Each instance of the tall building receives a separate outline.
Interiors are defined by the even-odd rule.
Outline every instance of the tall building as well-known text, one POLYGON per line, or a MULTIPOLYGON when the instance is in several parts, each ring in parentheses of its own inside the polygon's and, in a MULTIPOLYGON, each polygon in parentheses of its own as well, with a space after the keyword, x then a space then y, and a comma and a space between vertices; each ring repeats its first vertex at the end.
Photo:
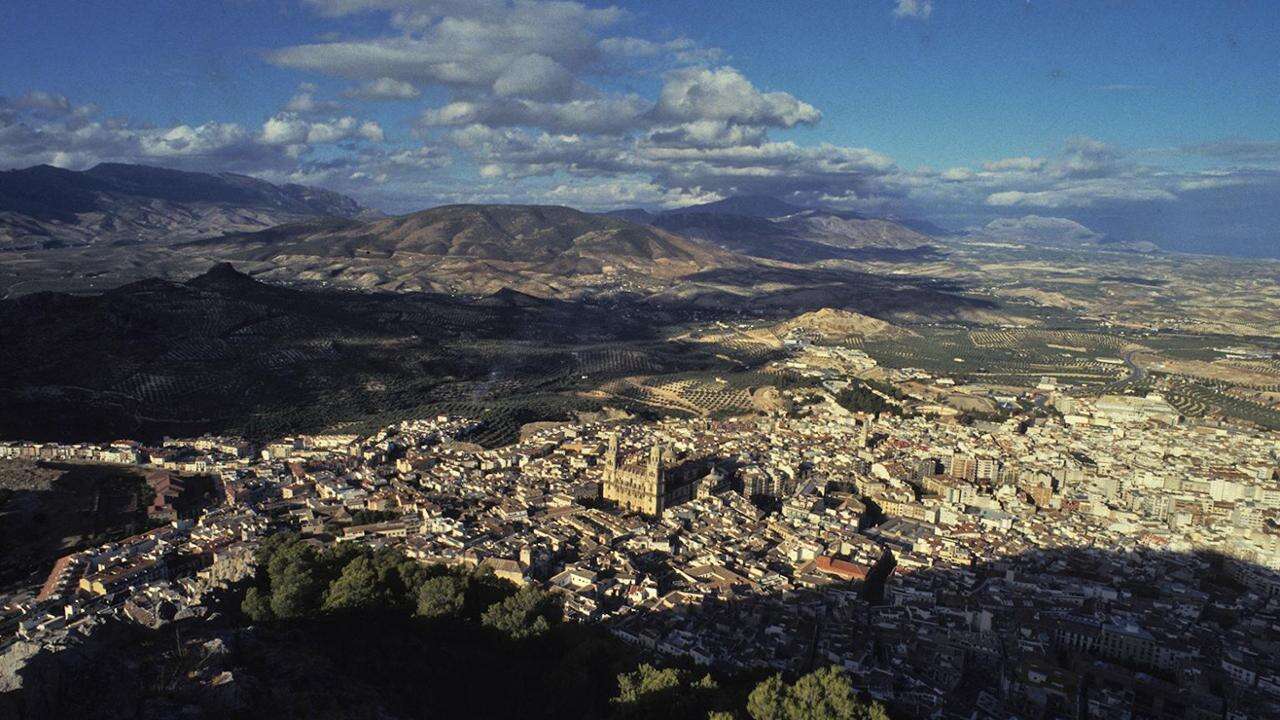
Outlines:
POLYGON ((954 477, 972 482, 978 480, 978 459, 970 455, 958 453, 953 453, 949 459, 948 466, 948 474, 954 477))
POLYGON ((976 459, 975 479, 978 480, 991 482, 996 480, 999 474, 1000 465, 998 459, 983 456, 976 459))
POLYGON ((619 455, 617 434, 610 434, 604 461, 604 471, 602 483, 603 499, 615 502, 625 509, 653 516, 660 515, 664 509, 688 500, 696 494, 700 476, 699 468, 691 463, 673 467, 668 449, 661 445, 653 445, 647 453, 639 453, 624 459, 619 455))

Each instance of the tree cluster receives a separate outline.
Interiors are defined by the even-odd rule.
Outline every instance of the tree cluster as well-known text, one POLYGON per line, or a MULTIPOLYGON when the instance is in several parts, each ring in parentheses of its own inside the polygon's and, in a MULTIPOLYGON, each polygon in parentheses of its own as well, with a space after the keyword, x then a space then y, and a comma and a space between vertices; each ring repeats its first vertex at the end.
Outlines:
POLYGON ((881 394, 896 398, 899 394, 896 389, 889 385, 868 381, 854 380, 850 386, 839 392, 836 396, 836 401, 844 408, 852 412, 858 412, 871 413, 877 415, 887 412, 896 414, 900 411, 899 407, 885 400, 881 394))
POLYGON ((243 598, 241 609, 251 621, 260 623, 281 620, 307 619, 342 613, 394 613, 432 619, 447 619, 477 622, 511 639, 519 640, 539 636, 560 620, 561 612, 555 597, 534 587, 519 588, 488 570, 423 565, 394 550, 373 550, 357 544, 340 544, 326 548, 318 547, 289 532, 268 537, 257 550, 258 576, 243 598))
POLYGON ((725 688, 711 676, 679 668, 658 668, 644 663, 634 671, 618 675, 619 693, 614 697, 615 717, 625 720, 684 718, 691 720, 868 720, 889 720, 888 714, 880 704, 859 699, 848 676, 836 667, 824 668, 803 676, 789 685, 780 674, 769 677, 753 686, 732 682, 725 688))
POLYGON ((880 703, 860 701, 847 675, 836 667, 827 667, 803 676, 792 684, 787 684, 779 674, 760 682, 751 692, 747 701, 747 714, 754 720, 888 720, 888 714, 880 703))
MULTIPOLYGON (((494 575, 491 570, 422 565, 396 551, 350 544, 322 547, 289 532, 268 537, 257 550, 258 574, 241 601, 247 619, 277 633, 292 627, 310 627, 302 642, 332 646, 326 653, 336 675, 353 674, 400 694, 382 698, 390 705, 412 706, 421 693, 422 677, 432 677, 431 691, 440 707, 487 707, 491 716, 513 716, 514 708, 538 706, 542 711, 528 716, 599 717, 638 720, 888 720, 883 707, 859 700, 847 675, 834 668, 819 670, 789 684, 779 675, 755 682, 760 676, 714 677, 704 671, 640 664, 635 652, 595 626, 561 622, 561 609, 556 597, 533 586, 519 587, 494 575), (477 706, 476 689, 491 684, 493 677, 510 678, 521 691, 508 699, 488 698, 477 706)), ((290 706, 291 691, 264 701, 271 706, 290 706)), ((345 707, 346 698, 329 698, 332 705, 345 707)))

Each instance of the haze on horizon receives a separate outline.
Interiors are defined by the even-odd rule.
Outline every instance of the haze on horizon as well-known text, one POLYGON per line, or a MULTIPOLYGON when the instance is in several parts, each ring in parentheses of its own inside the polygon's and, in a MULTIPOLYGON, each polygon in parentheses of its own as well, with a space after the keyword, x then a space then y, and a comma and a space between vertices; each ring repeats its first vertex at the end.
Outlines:
POLYGON ((959 2, 955 0, 783 3, 749 0, 726 13, 708 3, 509 0, 297 0, 179 4, 147 0, 120 6, 53 0, 0 7, 0 170, 45 163, 78 170, 109 161, 246 174, 334 189, 390 213, 454 202, 530 202, 599 210, 622 207, 669 208, 751 193, 872 214, 926 219, 950 228, 1007 237, 1044 232, 1081 233, 1187 251, 1280 257, 1280 15, 1270 3, 959 2))

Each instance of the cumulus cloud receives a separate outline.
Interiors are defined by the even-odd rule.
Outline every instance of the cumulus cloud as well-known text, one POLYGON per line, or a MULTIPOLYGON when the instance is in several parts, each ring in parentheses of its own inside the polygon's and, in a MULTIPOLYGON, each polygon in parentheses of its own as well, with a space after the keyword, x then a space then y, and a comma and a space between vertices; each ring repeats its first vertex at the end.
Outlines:
POLYGON ((378 38, 306 44, 281 49, 271 54, 272 61, 282 66, 362 80, 391 79, 420 86, 438 84, 466 90, 491 92, 503 96, 539 99, 566 98, 574 89, 574 79, 601 59, 598 32, 618 21, 622 14, 614 8, 593 9, 576 2, 493 1, 441 2, 332 1, 312 3, 325 13, 339 15, 376 10, 393 10, 392 23, 402 32, 378 38))
POLYGON ((22 167, 44 163, 79 170, 101 162, 137 162, 191 169, 251 172, 280 172, 299 165, 314 146, 343 141, 380 142, 384 139, 380 125, 353 117, 308 119, 296 112, 281 112, 267 119, 258 131, 237 123, 212 121, 156 127, 120 118, 102 118, 95 104, 76 105, 55 93, 33 92, 15 99, 0 98, 0 155, 9 167, 22 167))
POLYGON ((544 128, 558 132, 619 133, 635 128, 651 104, 634 95, 553 103, 549 103, 518 99, 494 98, 455 101, 440 107, 426 109, 419 118, 419 127, 462 126, 477 124, 493 127, 512 127, 523 126, 544 128))
POLYGON ((894 11, 894 16, 898 18, 911 18, 925 20, 931 16, 933 9, 932 0, 896 0, 894 11))
POLYGON ((1062 158, 1056 169, 1062 176, 1082 178, 1101 177, 1113 174, 1121 157, 1120 153, 1116 148, 1092 138, 1077 136, 1068 139, 1062 158))
POLYGON ((343 95, 350 98, 365 100, 407 100, 418 99, 422 92, 411 83, 388 77, 380 77, 361 84, 346 91, 343 95))
POLYGON ((210 122, 196 126, 179 125, 166 130, 143 130, 136 135, 141 152, 145 157, 158 158, 213 157, 233 149, 243 148, 252 141, 251 134, 238 124, 210 122))
POLYGON ((718 120, 746 125, 767 126, 789 128, 799 124, 814 124, 820 120, 821 114, 817 109, 785 92, 761 92, 737 70, 731 67, 714 68, 690 68, 673 71, 666 76, 654 112, 658 118, 680 121, 718 120))
POLYGON ((312 113, 333 112, 341 109, 341 104, 335 101, 318 99, 315 86, 309 83, 303 83, 299 90, 286 104, 283 109, 289 112, 310 114, 312 113))
POLYGON ((382 128, 374 121, 360 121, 354 117, 349 116, 322 121, 313 121, 305 119, 295 113, 281 112, 264 122, 260 137, 261 142, 268 145, 287 146, 326 144, 356 138, 361 138, 373 142, 382 142, 384 138, 382 128))
MULTIPOLYGON (((807 147, 772 138, 769 133, 821 122, 820 110, 785 91, 760 89, 737 68, 719 63, 721 52, 686 38, 655 40, 613 32, 626 14, 614 8, 593 8, 579 2, 539 2, 535 0, 311 0, 310 5, 322 14, 338 17, 358 13, 381 13, 395 31, 381 36, 334 40, 283 48, 271 54, 271 61, 282 66, 361 81, 344 95, 357 99, 404 97, 431 89, 444 92, 446 100, 420 111, 413 125, 414 136, 426 142, 448 142, 471 161, 480 179, 591 177, 594 183, 658 183, 668 191, 663 200, 749 192, 800 191, 861 198, 895 190, 878 182, 895 170, 891 159, 869 150, 828 145, 807 147), (601 78, 660 76, 657 93, 651 97, 598 87, 601 78)), ((281 117, 280 142, 287 146, 303 135, 297 118, 281 117)))
POLYGON ((500 73, 493 83, 493 92, 500 97, 511 97, 547 100, 562 100, 570 98, 574 85, 574 78, 570 71, 556 60, 539 53, 530 53, 517 59, 500 73))
POLYGON ((756 146, 764 142, 767 136, 765 128, 758 126, 746 126, 715 119, 706 119, 688 122, 673 126, 658 127, 650 131, 646 139, 651 144, 655 146, 688 147, 713 147, 756 146))

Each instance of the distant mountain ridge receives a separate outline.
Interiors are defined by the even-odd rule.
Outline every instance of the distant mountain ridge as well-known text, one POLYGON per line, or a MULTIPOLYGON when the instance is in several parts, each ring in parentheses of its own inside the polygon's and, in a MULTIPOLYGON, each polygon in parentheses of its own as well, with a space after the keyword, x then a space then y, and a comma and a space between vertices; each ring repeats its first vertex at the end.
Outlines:
POLYGON ((267 264, 278 276, 396 290, 422 290, 486 294, 509 288, 541 297, 558 296, 578 287, 665 281, 710 269, 747 266, 751 261, 730 251, 654 227, 558 206, 518 205, 451 205, 373 221, 325 220, 286 225, 267 230, 199 241, 186 247, 216 257, 267 264))
POLYGON ((714 244, 735 252, 756 257, 793 262, 809 262, 838 259, 860 260, 897 258, 935 252, 935 243, 929 235, 909 226, 937 228, 929 223, 870 217, 854 212, 798 206, 770 196, 742 195, 708 203, 653 213, 640 209, 617 209, 606 215, 649 225, 714 244))
MULTIPOLYGON (((654 214, 642 209, 613 210, 608 216, 647 224, 757 258, 802 263, 824 260, 894 260, 934 254, 937 245, 929 235, 909 227, 910 220, 871 218, 849 211, 818 208, 806 208, 766 195, 742 195, 654 214)), ((932 224, 921 222, 918 227, 937 228, 932 224)))
POLYGON ((45 165, 0 172, 0 249, 119 242, 162 242, 196 238, 257 229, 318 217, 357 218, 374 214, 349 197, 323 189, 294 184, 277 185, 248 176, 231 173, 199 173, 133 164, 103 163, 82 172, 45 165))

